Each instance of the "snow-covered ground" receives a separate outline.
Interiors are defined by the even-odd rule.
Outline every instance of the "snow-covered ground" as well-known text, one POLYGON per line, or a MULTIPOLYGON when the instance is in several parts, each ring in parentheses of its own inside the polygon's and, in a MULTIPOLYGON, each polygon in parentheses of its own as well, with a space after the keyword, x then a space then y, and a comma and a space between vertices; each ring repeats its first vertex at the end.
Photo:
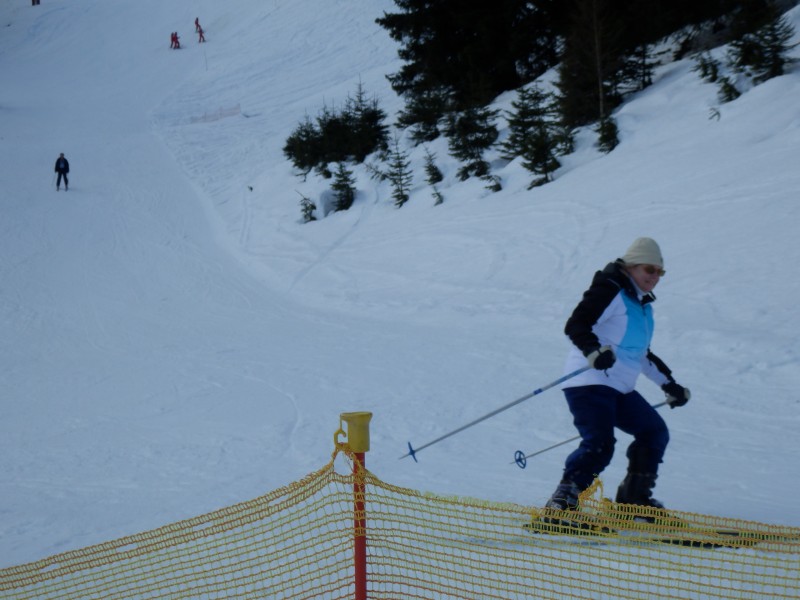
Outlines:
MULTIPOLYGON (((458 182, 443 139, 430 145, 446 175, 443 204, 436 207, 422 169, 423 147, 412 150, 418 184, 409 203, 397 210, 386 187, 358 171, 358 199, 351 210, 303 225, 297 192, 320 201, 328 183, 295 177, 280 148, 304 115, 344 102, 360 82, 391 116, 401 107, 384 76, 398 70, 397 47, 373 19, 395 8, 391 0, 136 0, 45 0, 37 8, 16 0, 0 8, 0 568, 129 534, 255 497, 301 477, 328 461, 341 411, 373 411, 368 467, 388 482, 424 490, 541 506, 557 481, 571 444, 532 459, 525 471, 511 464, 515 450, 530 452, 575 435, 560 391, 551 390, 419 453, 420 464, 400 459, 409 440, 417 447, 558 378, 568 346, 562 326, 596 269, 620 255, 637 235, 653 236, 664 250, 667 273, 658 287, 656 351, 694 395, 688 406, 665 413, 673 436, 655 495, 676 509, 799 525, 800 469, 800 317, 793 307, 800 292, 800 168, 800 66, 719 107, 714 86, 700 81, 688 60, 660 67, 656 83, 617 111, 622 144, 608 156, 596 152, 585 134, 553 183, 528 192, 529 175, 516 163, 494 162, 505 190, 491 195, 479 181, 458 182), (71 190, 55 192, 52 169, 59 151, 71 162, 71 190), (169 50, 169 32, 178 30, 185 48, 169 50), (194 17, 205 27, 207 44, 196 43, 194 17)), ((603 478, 613 490, 625 469, 622 433, 616 459, 603 478)), ((645 380, 639 389, 655 403, 663 399, 660 390, 645 380)), ((507 109, 515 95, 507 93, 496 106, 507 109)), ((800 30, 800 8, 788 14, 800 30)))

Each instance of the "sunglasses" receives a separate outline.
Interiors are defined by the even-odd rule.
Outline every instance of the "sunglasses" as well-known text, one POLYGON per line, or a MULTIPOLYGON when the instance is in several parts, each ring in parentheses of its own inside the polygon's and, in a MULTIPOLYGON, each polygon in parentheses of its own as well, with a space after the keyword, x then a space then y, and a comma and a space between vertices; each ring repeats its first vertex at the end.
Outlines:
POLYGON ((659 267, 652 265, 642 265, 643 270, 650 275, 658 274, 660 276, 664 276, 666 272, 665 270, 659 267))

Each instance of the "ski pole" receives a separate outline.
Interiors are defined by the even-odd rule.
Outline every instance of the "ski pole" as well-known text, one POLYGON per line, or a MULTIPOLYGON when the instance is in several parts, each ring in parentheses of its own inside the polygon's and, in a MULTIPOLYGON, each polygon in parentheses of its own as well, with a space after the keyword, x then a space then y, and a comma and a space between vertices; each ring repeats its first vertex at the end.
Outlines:
POLYGON ((400 460, 410 455, 417 463, 416 453, 439 442, 502 412, 524 401, 568 380, 569 379, 591 368, 592 367, 586 366, 570 373, 530 393, 487 414, 440 437, 417 448, 413 448, 410 442, 408 442, 409 452, 400 457, 400 460))
MULTIPOLYGON (((562 441, 545 448, 526 455, 521 450, 515 451, 515 460, 508 464, 517 464, 520 468, 525 469, 528 459, 544 453, 561 446, 580 439, 580 435, 562 441)), ((667 404, 667 402, 666 401, 653 405, 653 408, 657 409, 667 404)))

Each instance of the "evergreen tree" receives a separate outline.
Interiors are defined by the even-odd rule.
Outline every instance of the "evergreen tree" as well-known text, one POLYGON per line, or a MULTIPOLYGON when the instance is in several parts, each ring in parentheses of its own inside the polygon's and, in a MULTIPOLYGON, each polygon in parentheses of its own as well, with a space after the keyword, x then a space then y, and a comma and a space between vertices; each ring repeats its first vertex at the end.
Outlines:
POLYGON ((446 133, 451 154, 464 164, 457 173, 462 182, 472 176, 488 179, 490 167, 483 157, 484 151, 491 147, 498 137, 498 131, 494 123, 497 112, 483 107, 468 109, 460 113, 448 115, 446 133))
POLYGON ((354 176, 352 172, 346 168, 344 163, 339 162, 335 173, 333 182, 331 186, 334 193, 334 209, 337 211, 348 210, 354 202, 356 193, 354 176))
POLYGON ((496 0, 491 3, 457 0, 395 0, 396 10, 376 20, 399 45, 398 54, 403 63, 399 71, 388 76, 393 88, 406 102, 397 124, 412 128, 412 139, 418 143, 435 139, 440 133, 445 115, 487 105, 501 92, 516 89, 533 80, 554 65, 559 64, 560 109, 566 129, 597 122, 607 117, 620 102, 622 93, 649 85, 653 72, 652 44, 685 26, 696 26, 711 19, 719 19, 734 10, 747 21, 768 0, 653 0, 634 2, 614 0, 496 0))
POLYGON ((729 0, 727 8, 730 34, 730 40, 739 40, 747 34, 752 33, 760 29, 779 15, 773 0, 729 0))
POLYGON ((615 79, 618 90, 624 93, 641 90, 651 85, 656 62, 652 53, 653 44, 661 40, 692 21, 692 12, 686 4, 697 4, 697 0, 649 0, 633 2, 608 2, 601 9, 607 13, 608 24, 614 29, 610 49, 613 59, 611 65, 616 71, 609 79, 615 79))
POLYGON ((395 202, 395 206, 399 208, 409 200, 409 191, 411 187, 413 179, 413 174, 409 168, 411 164, 407 153, 400 148, 399 142, 395 137, 393 148, 389 155, 388 168, 386 176, 392 187, 392 197, 395 202))
POLYGON ((394 0, 400 12, 386 13, 376 21, 401 45, 398 53, 404 64, 398 72, 388 76, 394 90, 407 101, 402 123, 407 126, 422 122, 423 140, 430 140, 438 128, 437 123, 447 112, 457 112, 488 104, 501 92, 517 88, 529 78, 538 76, 556 62, 556 32, 552 30, 548 17, 554 4, 552 0, 496 0, 491 3, 457 0, 394 0))
POLYGON ((284 154, 305 177, 313 169, 326 178, 330 178, 332 174, 329 169, 329 164, 350 161, 361 164, 369 153, 388 150, 388 128, 384 123, 386 115, 379 105, 377 99, 368 99, 360 82, 355 97, 348 97, 343 110, 338 110, 325 104, 318 114, 315 123, 307 116, 288 138, 283 149, 284 154))
POLYGON ((560 129, 555 121, 556 111, 551 95, 545 93, 537 86, 520 89, 517 99, 512 102, 513 112, 508 112, 509 136, 501 147, 504 159, 512 160, 518 156, 523 158, 522 166, 531 172, 540 176, 531 183, 530 188, 548 182, 552 179, 552 174, 560 165, 556 155, 560 140, 558 136, 560 129))
POLYGON ((649 44, 643 43, 635 47, 632 52, 623 54, 620 60, 620 67, 616 76, 619 86, 626 88, 626 91, 640 91, 652 84, 654 69, 656 65, 651 57, 649 44))
POLYGON ((363 162, 368 154, 377 151, 386 151, 388 147, 388 127, 384 122, 386 118, 386 114, 379 106, 377 98, 368 99, 362 83, 359 81, 356 92, 355 97, 348 97, 343 114, 345 122, 349 129, 349 137, 348 150, 350 154, 350 159, 358 163, 363 162))
POLYGON ((488 174, 482 178, 488 183, 485 188, 492 192, 498 192, 502 190, 502 183, 500 177, 495 174, 487 173, 488 174))
POLYGON ((559 109, 565 125, 570 129, 601 120, 608 116, 621 100, 616 88, 616 75, 622 50, 621 42, 623 27, 618 11, 610 9, 607 0, 576 0, 577 5, 565 43, 559 70, 559 109))
POLYGON ((618 129, 615 120, 609 116, 600 120, 595 131, 598 133, 598 146, 601 151, 605 153, 611 152, 619 143, 618 136, 618 129))
POLYGON ((532 173, 540 176, 530 183, 530 188, 552 181, 552 173, 561 166, 556 156, 557 141, 551 133, 547 124, 541 122, 532 132, 525 151, 522 155, 523 159, 522 166, 532 173))
POLYGON ((707 52, 696 55, 695 60, 696 63, 692 70, 699 73, 702 79, 710 83, 716 83, 720 76, 720 63, 716 60, 707 52))
POLYGON ((301 212, 303 216, 303 221, 306 223, 316 220, 314 213, 317 207, 316 206, 311 199, 298 192, 301 197, 300 203, 301 207, 301 212))
POLYGON ((310 171, 314 169, 319 162, 319 132, 311 121, 310 117, 307 114, 304 119, 300 124, 287 139, 283 149, 284 154, 301 173, 304 179, 305 179, 310 171))
POLYGON ((554 134, 557 145, 556 146, 558 155, 567 155, 572 153, 575 151, 574 140, 574 134, 573 130, 566 126, 563 121, 559 121, 558 125, 554 129, 554 134))
POLYGON ((435 162, 436 155, 432 153, 426 146, 425 151, 425 165, 426 181, 429 185, 433 186, 443 180, 443 174, 435 162))
POLYGON ((330 163, 347 161, 353 157, 350 149, 351 135, 351 124, 348 117, 345 113, 329 107, 325 103, 317 117, 317 128, 319 132, 319 159, 315 168, 322 177, 329 178, 333 176, 328 167, 330 163))
POLYGON ((564 24, 572 9, 569 2, 561 0, 535 0, 520 3, 507 13, 507 18, 511 20, 511 30, 506 42, 510 49, 510 56, 515 62, 515 66, 523 84, 532 82, 559 62, 559 53, 564 32, 564 24))
POLYGON ((444 201, 444 197, 438 189, 436 184, 440 183, 444 178, 443 174, 435 162, 436 155, 432 153, 426 146, 425 151, 425 165, 426 181, 432 188, 432 194, 435 201, 434 205, 439 205, 444 201))
POLYGON ((409 126, 411 133, 411 139, 417 143, 432 141, 440 136, 439 122, 450 106, 448 91, 441 87, 431 89, 421 89, 417 91, 407 93, 405 106, 398 116, 398 125, 404 128, 409 126))
POLYGON ((794 35, 794 30, 790 23, 783 17, 773 3, 769 3, 766 9, 769 19, 758 29, 751 33, 744 33, 739 39, 732 41, 729 56, 729 61, 734 70, 747 74, 758 84, 770 79, 784 74, 785 67, 791 60, 787 55, 797 44, 788 44, 794 35))
POLYGON ((731 102, 741 96, 741 92, 736 87, 727 76, 723 76, 718 79, 719 83, 718 97, 721 103, 731 102))

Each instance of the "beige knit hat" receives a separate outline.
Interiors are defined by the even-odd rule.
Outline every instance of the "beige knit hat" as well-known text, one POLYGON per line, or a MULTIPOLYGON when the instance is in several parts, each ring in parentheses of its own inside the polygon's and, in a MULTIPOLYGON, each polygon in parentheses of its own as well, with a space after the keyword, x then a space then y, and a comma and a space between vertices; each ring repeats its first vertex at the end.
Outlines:
POLYGON ((664 265, 663 258, 659 246, 652 238, 646 237, 640 237, 635 240, 628 249, 622 259, 626 265, 648 264, 657 266, 663 269, 664 265))

